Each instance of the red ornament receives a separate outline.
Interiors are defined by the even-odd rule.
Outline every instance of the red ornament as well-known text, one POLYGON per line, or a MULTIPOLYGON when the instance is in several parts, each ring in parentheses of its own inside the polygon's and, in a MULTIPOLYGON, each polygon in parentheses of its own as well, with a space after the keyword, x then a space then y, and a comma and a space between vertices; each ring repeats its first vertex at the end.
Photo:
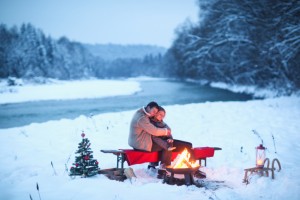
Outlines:
POLYGON ((83 139, 85 136, 84 132, 83 131, 81 135, 83 139))
POLYGON ((84 159, 85 160, 89 160, 89 156, 85 156, 84 159))
POLYGON ((100 164, 98 163, 100 162, 96 161, 96 165, 100 164))
POLYGON ((80 165, 77 163, 74 165, 77 167, 80 165))

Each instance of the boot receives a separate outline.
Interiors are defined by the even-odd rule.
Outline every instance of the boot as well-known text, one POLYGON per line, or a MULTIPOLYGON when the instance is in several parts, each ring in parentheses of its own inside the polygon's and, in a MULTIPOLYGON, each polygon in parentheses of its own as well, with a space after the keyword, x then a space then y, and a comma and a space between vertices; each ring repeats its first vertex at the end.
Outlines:
POLYGON ((167 171, 166 173, 166 168, 165 164, 161 164, 159 170, 158 168, 158 173, 157 178, 160 179, 164 179, 165 175, 166 177, 167 171))

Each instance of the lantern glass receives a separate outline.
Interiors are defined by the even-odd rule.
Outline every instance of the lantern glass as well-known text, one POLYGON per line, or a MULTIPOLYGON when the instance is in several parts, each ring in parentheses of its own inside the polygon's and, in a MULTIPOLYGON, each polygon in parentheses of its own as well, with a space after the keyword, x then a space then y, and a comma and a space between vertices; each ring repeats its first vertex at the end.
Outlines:
POLYGON ((264 162, 266 157, 265 153, 265 149, 267 149, 261 144, 257 147, 256 148, 256 167, 261 168, 265 167, 264 166, 264 162))

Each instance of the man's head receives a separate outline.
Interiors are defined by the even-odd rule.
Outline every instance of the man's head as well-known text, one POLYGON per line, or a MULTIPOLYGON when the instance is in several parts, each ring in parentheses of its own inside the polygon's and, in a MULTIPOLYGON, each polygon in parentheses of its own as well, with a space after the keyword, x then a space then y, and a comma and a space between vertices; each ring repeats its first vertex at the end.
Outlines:
POLYGON ((153 102, 148 103, 145 109, 146 111, 150 116, 151 117, 152 117, 158 112, 159 106, 156 102, 153 101, 153 102))

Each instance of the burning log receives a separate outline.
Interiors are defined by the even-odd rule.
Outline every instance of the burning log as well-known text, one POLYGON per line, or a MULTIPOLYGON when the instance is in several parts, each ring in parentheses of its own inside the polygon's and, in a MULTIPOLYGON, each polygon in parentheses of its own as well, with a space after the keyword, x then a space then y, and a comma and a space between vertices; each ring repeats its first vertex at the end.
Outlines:
POLYGON ((183 162, 187 167, 188 168, 192 168, 192 166, 187 160, 183 160, 183 162))
POLYGON ((188 149, 184 149, 184 151, 180 154, 178 154, 178 155, 175 159, 171 165, 171 168, 192 168, 198 166, 198 164, 189 162, 190 155, 187 150, 188 149))

